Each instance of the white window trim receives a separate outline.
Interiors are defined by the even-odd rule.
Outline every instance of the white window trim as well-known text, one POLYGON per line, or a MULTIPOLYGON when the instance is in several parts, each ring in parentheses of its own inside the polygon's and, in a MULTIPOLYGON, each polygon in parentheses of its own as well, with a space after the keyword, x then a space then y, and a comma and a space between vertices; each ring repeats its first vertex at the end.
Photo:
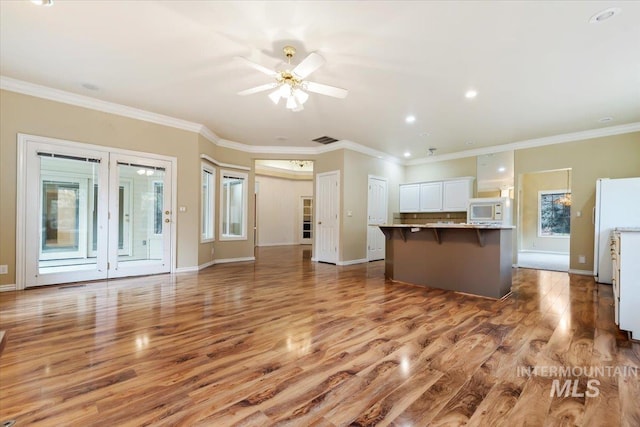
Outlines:
POLYGON ((247 240, 248 203, 248 174, 240 172, 221 169, 220 172, 220 201, 219 224, 219 240, 222 241, 247 240), (223 199, 224 195, 224 191, 223 189, 225 176, 233 178, 241 179, 243 180, 242 203, 242 234, 238 236, 234 235, 225 235, 223 232, 223 217, 224 219, 223 210, 227 205, 223 199))
POLYGON ((541 223, 541 199, 543 195, 549 194, 566 193, 571 194, 571 189, 558 189, 556 190, 542 190, 538 191, 537 210, 537 237, 541 238, 556 239, 570 239, 570 234, 564 235, 553 235, 551 236, 542 234, 541 223))
POLYGON ((201 162, 201 189, 204 184, 203 173, 205 171, 211 175, 211 184, 209 187, 209 211, 211 216, 210 220, 211 233, 211 237, 205 237, 202 227, 203 219, 205 212, 204 200, 201 200, 200 219, 200 225, 201 229, 200 238, 200 243, 207 243, 215 241, 215 216, 216 212, 215 207, 216 173, 216 169, 205 162, 201 162))

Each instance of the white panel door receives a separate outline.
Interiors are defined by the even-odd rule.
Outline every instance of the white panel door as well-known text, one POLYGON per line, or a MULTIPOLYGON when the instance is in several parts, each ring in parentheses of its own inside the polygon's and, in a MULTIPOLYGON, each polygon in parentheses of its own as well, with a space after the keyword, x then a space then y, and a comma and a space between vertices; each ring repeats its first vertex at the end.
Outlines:
POLYGON ((316 235, 316 244, 315 248, 316 256, 316 260, 320 262, 334 263, 338 263, 339 223, 339 171, 335 171, 316 175, 316 218, 317 222, 316 235))
POLYGON ((367 255, 369 261, 379 260, 385 258, 385 237, 379 227, 373 224, 385 224, 387 221, 387 208, 388 204, 387 187, 387 182, 385 178, 370 177, 368 185, 368 222, 367 245, 367 255))

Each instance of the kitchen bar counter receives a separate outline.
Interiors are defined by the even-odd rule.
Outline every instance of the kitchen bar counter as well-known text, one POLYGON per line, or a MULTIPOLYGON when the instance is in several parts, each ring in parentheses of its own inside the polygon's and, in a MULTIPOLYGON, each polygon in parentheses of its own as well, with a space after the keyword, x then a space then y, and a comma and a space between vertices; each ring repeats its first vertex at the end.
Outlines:
POLYGON ((379 225, 386 238, 385 278, 393 280, 462 292, 495 298, 500 298, 510 292, 512 276, 512 236, 514 226, 485 225, 446 223, 432 223, 430 224, 401 224, 379 225))

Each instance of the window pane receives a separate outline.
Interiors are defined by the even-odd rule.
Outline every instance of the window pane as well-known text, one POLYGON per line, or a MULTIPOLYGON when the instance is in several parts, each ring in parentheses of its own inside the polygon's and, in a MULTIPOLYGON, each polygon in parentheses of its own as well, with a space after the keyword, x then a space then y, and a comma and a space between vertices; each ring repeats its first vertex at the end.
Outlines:
POLYGON ((203 169, 201 179, 202 183, 201 196, 202 205, 201 220, 201 229, 202 239, 214 239, 214 173, 206 169, 203 169))
POLYGON ((245 232, 245 223, 246 217, 245 208, 246 176, 234 175, 223 175, 222 179, 221 212, 221 223, 222 235, 228 237, 246 237, 245 232))
POLYGON ((539 211, 540 231, 540 236, 568 236, 570 232, 571 204, 571 193, 561 192, 563 193, 548 193, 540 195, 540 207, 539 211))

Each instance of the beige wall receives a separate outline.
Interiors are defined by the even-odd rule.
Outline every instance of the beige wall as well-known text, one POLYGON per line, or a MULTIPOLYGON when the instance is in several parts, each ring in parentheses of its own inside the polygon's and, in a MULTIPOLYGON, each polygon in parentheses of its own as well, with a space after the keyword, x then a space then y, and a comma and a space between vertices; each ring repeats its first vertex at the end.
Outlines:
POLYGON ((368 190, 368 175, 387 178, 388 204, 388 215, 387 222, 391 224, 394 210, 397 210, 398 202, 398 192, 399 184, 403 182, 404 175, 403 166, 353 151, 347 150, 344 153, 344 164, 346 165, 342 181, 343 198, 342 205, 342 230, 340 238, 341 244, 341 261, 363 260, 367 258, 368 190), (348 216, 349 211, 352 215, 348 216))
MULTIPOLYGON (((453 178, 469 176, 473 177, 477 177, 477 165, 476 156, 416 165, 405 166, 405 179, 404 183, 409 183, 453 178)), ((474 186, 475 189, 475 181, 474 186)))
MULTIPOLYGON (((635 177, 640 176, 640 132, 626 134, 520 150, 515 151, 515 166, 516 180, 519 181, 519 175, 527 173, 568 168, 572 168, 572 209, 570 255, 570 268, 574 270, 593 270, 594 227, 592 223, 592 210, 595 204, 595 183, 597 179, 605 177, 614 178, 635 177), (586 257, 586 264, 578 264, 578 258, 581 254, 586 257), (581 217, 576 216, 579 210, 581 217)), ((517 189, 520 183, 516 182, 517 189)))
MULTIPOLYGON (((250 168, 250 171, 234 169, 233 167, 212 165, 216 168, 216 199, 215 208, 216 212, 215 225, 215 242, 199 243, 198 248, 198 261, 200 266, 213 260, 230 260, 254 256, 254 200, 254 172, 253 159, 249 153, 217 146, 201 136, 198 136, 199 153, 196 159, 198 163, 197 172, 200 177, 200 163, 199 154, 205 154, 219 162, 250 168), (234 170, 248 174, 247 189, 248 193, 247 240, 223 241, 219 240, 220 202, 220 169, 234 170)), ((201 208, 198 200, 198 228, 201 208)), ((198 183, 198 197, 200 187, 198 183)), ((200 230, 197 235, 200 236, 200 230)))
POLYGON ((197 154, 197 137, 195 133, 47 100, 7 91, 0 91, 0 201, 0 264, 8 264, 10 274, 0 276, 0 284, 15 284, 15 254, 17 146, 17 133, 23 133, 122 149, 161 154, 177 158, 178 205, 189 207, 186 213, 177 214, 177 267, 197 266, 197 253, 198 225, 199 173, 197 154))
POLYGON ((570 241, 569 237, 539 237, 538 234, 538 195, 539 191, 550 190, 570 189, 571 178, 570 171, 562 170, 564 171, 552 171, 536 173, 530 173, 521 175, 520 180, 521 190, 520 194, 521 218, 521 228, 519 231, 519 249, 523 250, 547 252, 569 253, 570 245, 570 241))

